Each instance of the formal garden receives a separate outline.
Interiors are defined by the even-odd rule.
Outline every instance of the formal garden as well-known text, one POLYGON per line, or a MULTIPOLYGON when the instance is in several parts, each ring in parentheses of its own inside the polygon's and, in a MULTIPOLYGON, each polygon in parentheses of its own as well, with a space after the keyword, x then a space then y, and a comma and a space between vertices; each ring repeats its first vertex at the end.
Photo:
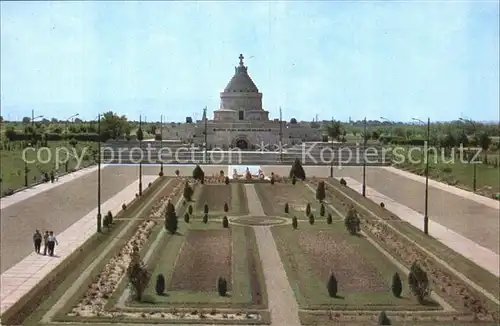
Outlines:
MULTIPOLYGON (((499 321, 498 302, 498 279, 449 250, 432 238, 423 238, 420 232, 390 213, 383 203, 372 202, 351 189, 345 180, 323 179, 306 176, 300 161, 296 160, 287 176, 272 175, 269 181, 250 183, 245 180, 229 180, 223 174, 206 176, 202 166, 196 166, 190 176, 160 177, 138 201, 143 207, 144 214, 132 209, 107 223, 106 233, 79 264, 69 267, 53 285, 40 295, 38 303, 20 313, 16 321, 23 321, 23 325, 60 324, 87 325, 130 324, 205 324, 250 325, 267 324, 280 325, 269 310, 269 302, 283 294, 268 291, 265 269, 273 272, 282 265, 262 265, 262 255, 257 228, 269 228, 299 310, 295 312, 303 325, 493 325, 499 321), (258 205, 266 216, 252 216, 258 205)), ((273 245, 264 250, 275 250, 273 245)))

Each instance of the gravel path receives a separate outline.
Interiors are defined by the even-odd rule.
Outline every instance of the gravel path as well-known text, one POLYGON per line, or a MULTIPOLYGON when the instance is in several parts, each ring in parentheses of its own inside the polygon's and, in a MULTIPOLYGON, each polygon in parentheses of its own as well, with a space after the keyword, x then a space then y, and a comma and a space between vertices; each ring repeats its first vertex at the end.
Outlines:
MULTIPOLYGON (((292 326, 301 326, 298 314, 298 305, 293 292, 288 281, 286 273, 277 249, 275 241, 270 229, 268 226, 253 226, 255 234, 264 275, 266 282, 269 309, 271 313, 271 322, 273 326, 279 326, 283 325, 292 326)), ((245 184, 245 188, 247 197, 250 216, 263 216, 265 215, 261 204, 256 192, 253 184, 245 184)))
MULTIPOLYGON (((10 206, 2 210, 0 219, 1 227, 1 251, 0 272, 7 270, 33 251, 32 236, 35 229, 46 230, 53 230, 57 235, 81 218, 93 210, 96 206, 96 196, 97 172, 93 172, 69 182, 10 206)), ((102 199, 103 203, 137 179, 137 174, 128 167, 106 167, 101 171, 102 189, 102 199)))

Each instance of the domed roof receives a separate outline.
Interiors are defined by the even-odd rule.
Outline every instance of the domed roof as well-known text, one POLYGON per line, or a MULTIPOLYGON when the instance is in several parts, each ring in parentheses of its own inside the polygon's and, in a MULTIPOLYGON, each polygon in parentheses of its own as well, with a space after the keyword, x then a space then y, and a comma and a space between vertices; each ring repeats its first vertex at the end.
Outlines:
POLYGON ((253 81, 249 75, 247 71, 248 67, 244 66, 243 61, 244 58, 242 54, 240 54, 239 59, 240 59, 239 66, 235 68, 235 74, 225 88, 223 92, 246 92, 259 93, 258 89, 253 81))

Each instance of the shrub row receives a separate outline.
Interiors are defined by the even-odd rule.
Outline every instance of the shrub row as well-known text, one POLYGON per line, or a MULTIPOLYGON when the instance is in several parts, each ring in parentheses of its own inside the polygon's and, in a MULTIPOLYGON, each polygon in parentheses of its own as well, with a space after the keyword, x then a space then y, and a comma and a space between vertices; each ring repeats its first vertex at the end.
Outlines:
MULTIPOLYGON (((13 131, 15 132, 9 133, 8 137, 10 141, 29 141, 33 140, 33 136, 37 141, 44 139, 48 141, 62 141, 74 139, 78 141, 82 141, 99 142, 99 134, 95 133, 86 133, 66 134, 46 133, 42 134, 38 133, 34 135, 31 133, 20 133, 13 131)), ((101 141, 105 141, 105 139, 101 137, 101 141)))

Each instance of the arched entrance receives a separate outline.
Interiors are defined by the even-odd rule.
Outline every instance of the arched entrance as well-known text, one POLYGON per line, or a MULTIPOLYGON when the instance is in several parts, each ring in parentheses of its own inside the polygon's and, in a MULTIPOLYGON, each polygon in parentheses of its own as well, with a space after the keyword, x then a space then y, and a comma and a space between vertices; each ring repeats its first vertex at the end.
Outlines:
POLYGON ((244 138, 238 138, 235 142, 235 146, 240 149, 245 150, 249 148, 249 146, 248 141, 244 138))

